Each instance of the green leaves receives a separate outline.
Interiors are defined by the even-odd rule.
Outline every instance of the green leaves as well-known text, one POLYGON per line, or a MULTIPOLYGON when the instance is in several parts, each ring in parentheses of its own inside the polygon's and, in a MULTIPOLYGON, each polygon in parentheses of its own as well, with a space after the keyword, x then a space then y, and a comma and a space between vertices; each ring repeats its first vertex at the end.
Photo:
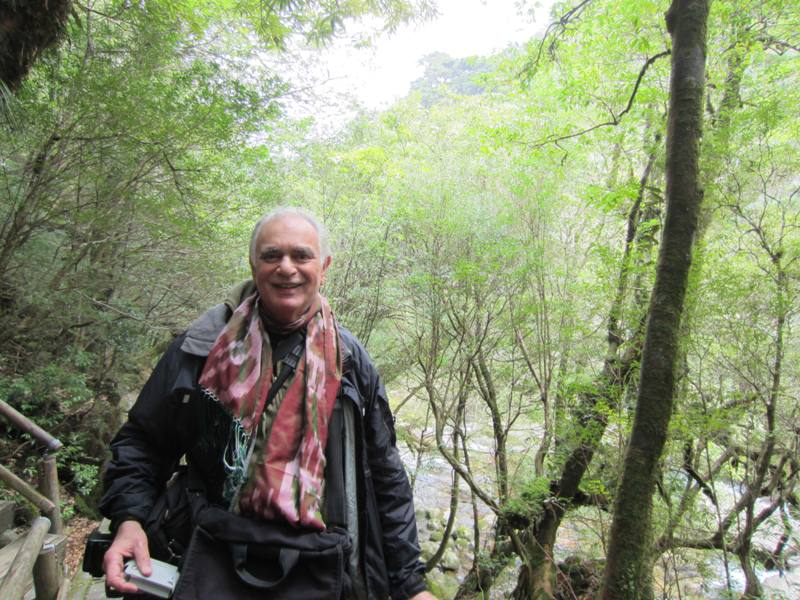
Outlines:
MULTIPOLYGON (((70 432, 68 441, 75 446, 61 457, 84 493, 116 423, 116 386, 130 386, 159 343, 185 327, 203 308, 221 301, 225 287, 247 276, 247 240, 254 220, 280 200, 280 179, 272 154, 280 152, 272 132, 282 115, 278 100, 287 89, 277 73, 266 68, 264 56, 296 35, 321 42, 340 32, 345 19, 367 15, 382 17, 385 25, 412 18, 424 2, 267 2, 234 0, 101 1, 75 7, 77 15, 59 52, 44 55, 8 108, 14 118, 0 122, 0 321, 3 345, 14 344, 15 364, 4 376, 0 392, 17 400, 27 413, 58 432, 74 425, 72 418, 80 413, 94 433, 70 432), (82 466, 80 460, 94 454, 98 462, 82 466)), ((346 158, 355 169, 341 175, 367 181, 381 170, 380 150, 346 158)))

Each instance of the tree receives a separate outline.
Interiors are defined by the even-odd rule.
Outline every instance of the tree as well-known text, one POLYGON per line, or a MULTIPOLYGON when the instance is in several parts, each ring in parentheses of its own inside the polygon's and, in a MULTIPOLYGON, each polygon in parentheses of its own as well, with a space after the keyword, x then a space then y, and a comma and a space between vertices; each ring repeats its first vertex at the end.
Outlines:
POLYGON ((652 498, 658 462, 665 444, 673 405, 675 360, 677 355, 678 335, 702 193, 698 184, 699 156, 705 74, 705 55, 708 3, 703 0, 674 0, 667 14, 667 28, 673 39, 669 119, 667 134, 666 198, 667 208, 653 293, 651 297, 633 428, 626 451, 622 477, 615 500, 613 521, 603 584, 603 598, 647 599, 653 596, 651 566, 647 560, 651 541, 652 498))

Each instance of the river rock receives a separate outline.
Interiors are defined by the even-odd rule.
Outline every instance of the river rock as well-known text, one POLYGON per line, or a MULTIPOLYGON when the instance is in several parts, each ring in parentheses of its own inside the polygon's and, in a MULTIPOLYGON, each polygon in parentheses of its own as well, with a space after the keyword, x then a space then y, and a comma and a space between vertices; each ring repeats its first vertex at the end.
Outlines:
POLYGON ((453 574, 440 571, 436 569, 426 575, 426 582, 431 590, 437 598, 445 599, 454 597, 458 589, 458 582, 456 578, 453 574))
POLYGON ((436 552, 438 550, 439 544, 431 541, 423 541, 420 545, 421 550, 422 560, 425 561, 429 560, 436 552))
POLYGON ((460 566, 460 561, 458 555, 452 548, 448 548, 445 552, 440 561, 438 566, 442 571, 457 572, 460 566))

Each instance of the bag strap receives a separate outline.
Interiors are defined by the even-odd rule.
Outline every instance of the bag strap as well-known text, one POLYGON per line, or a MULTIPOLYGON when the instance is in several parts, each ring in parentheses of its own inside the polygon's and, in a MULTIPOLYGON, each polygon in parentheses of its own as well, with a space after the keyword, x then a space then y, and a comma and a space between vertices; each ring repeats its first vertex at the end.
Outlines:
POLYGON ((341 398, 337 398, 328 427, 328 440, 326 448, 326 457, 325 480, 326 485, 325 500, 325 522, 328 527, 338 526, 347 529, 347 514, 344 473, 345 451, 344 445, 346 444, 342 402, 341 398))
POLYGON ((270 387, 265 404, 267 406, 271 403, 286 381, 296 369, 300 359, 305 349, 305 335, 303 330, 299 330, 278 344, 274 350, 274 356, 275 362, 281 362, 282 366, 278 375, 270 387))
POLYGON ((248 544, 230 543, 229 546, 235 570, 240 579, 246 584, 258 589, 267 590, 273 589, 282 583, 285 578, 289 575, 298 562, 300 557, 300 550, 292 548, 281 548, 279 552, 278 561, 278 565, 280 568, 280 575, 275 579, 265 579, 252 574, 246 567, 248 554, 248 544))

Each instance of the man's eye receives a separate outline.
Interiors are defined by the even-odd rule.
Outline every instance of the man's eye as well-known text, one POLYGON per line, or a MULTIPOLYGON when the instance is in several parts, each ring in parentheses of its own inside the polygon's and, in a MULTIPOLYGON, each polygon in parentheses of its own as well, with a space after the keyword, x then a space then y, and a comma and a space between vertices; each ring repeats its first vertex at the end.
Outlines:
POLYGON ((281 257, 282 257, 281 253, 273 251, 266 251, 261 254, 261 259, 267 262, 273 262, 280 261, 281 257))

